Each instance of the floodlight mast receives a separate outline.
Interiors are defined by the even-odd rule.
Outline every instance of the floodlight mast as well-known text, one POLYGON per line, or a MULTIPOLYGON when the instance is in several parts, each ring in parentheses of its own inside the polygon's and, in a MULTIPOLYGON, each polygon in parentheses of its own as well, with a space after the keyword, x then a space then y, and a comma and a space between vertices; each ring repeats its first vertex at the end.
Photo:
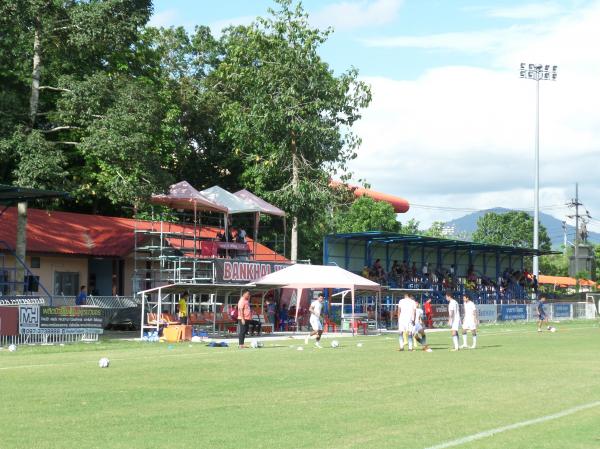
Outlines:
MULTIPOLYGON (((552 66, 548 65, 520 63, 520 77, 523 79, 530 79, 536 81, 536 114, 535 137, 535 176, 534 199, 534 249, 539 251, 539 81, 547 80, 552 81, 556 81, 557 75, 557 65, 552 66)), ((539 278, 539 259, 537 255, 533 257, 533 274, 539 278)))

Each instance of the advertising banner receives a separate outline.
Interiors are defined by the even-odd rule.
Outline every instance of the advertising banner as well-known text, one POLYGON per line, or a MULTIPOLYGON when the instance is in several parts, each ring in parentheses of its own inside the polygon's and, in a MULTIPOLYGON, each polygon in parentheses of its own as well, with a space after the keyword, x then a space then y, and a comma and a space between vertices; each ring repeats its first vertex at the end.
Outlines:
POLYGON ((504 321, 517 320, 527 320, 527 306, 520 304, 516 304, 514 305, 501 305, 500 315, 500 319, 504 321))
POLYGON ((269 262, 238 261, 222 259, 214 260, 216 279, 216 283, 226 283, 243 284, 251 282, 273 272, 289 266, 289 264, 281 264, 269 262))
POLYGON ((571 318, 571 304, 554 304, 553 307, 553 318, 571 318))
POLYGON ((28 305, 19 307, 19 332, 22 334, 68 334, 91 333, 102 333, 103 327, 103 317, 102 310, 97 307, 57 306, 59 307, 28 305))
POLYGON ((497 306, 493 304, 479 304, 476 306, 478 313, 480 322, 494 322, 498 320, 497 306))
POLYGON ((432 318, 434 327, 441 327, 447 325, 448 319, 448 304, 436 304, 432 306, 432 318))

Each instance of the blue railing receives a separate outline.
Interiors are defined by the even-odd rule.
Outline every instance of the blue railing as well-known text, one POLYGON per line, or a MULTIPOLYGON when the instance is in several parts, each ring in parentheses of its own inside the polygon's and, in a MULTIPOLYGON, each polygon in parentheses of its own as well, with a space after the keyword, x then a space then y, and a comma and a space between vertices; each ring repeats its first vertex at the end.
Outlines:
MULTIPOLYGON (((20 282, 16 280, 16 274, 19 268, 22 268, 26 275, 33 278, 35 275, 21 258, 17 256, 16 252, 13 249, 7 242, 0 240, 0 248, 2 248, 14 258, 15 262, 14 266, 6 266, 4 254, 0 251, 0 259, 2 260, 2 264, 0 267, 0 294, 7 296, 23 295, 26 296, 41 296, 32 292, 27 292, 27 284, 24 276, 24 280, 20 282), (31 294, 29 295, 24 293, 26 292, 31 294)), ((52 296, 42 283, 37 282, 38 286, 47 297, 50 305, 52 305, 52 296)))

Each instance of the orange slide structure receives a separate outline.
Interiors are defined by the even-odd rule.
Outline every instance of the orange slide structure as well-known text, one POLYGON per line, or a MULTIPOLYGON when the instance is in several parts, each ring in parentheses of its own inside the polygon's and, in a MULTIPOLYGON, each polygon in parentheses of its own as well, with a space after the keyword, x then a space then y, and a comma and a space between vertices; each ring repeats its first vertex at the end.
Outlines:
MULTIPOLYGON (((406 213, 410 207, 408 200, 400 197, 357 186, 347 185, 347 188, 353 192, 356 197, 367 196, 377 201, 383 201, 389 203, 394 209, 396 213, 406 213)), ((342 182, 330 180, 330 186, 335 187, 341 186, 342 182)))

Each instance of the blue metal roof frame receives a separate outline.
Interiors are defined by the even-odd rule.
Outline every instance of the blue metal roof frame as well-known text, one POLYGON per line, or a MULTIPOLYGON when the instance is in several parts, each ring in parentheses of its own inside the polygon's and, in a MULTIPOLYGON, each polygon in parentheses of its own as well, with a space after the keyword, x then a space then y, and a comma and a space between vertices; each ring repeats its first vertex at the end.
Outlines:
POLYGON ((528 256, 556 254, 560 252, 552 251, 536 250, 531 248, 517 247, 480 243, 468 241, 440 238, 409 234, 401 234, 389 232, 377 231, 367 231, 369 232, 354 233, 332 234, 325 236, 325 240, 359 240, 387 244, 400 243, 417 244, 432 248, 459 249, 490 253, 499 253, 516 255, 521 256, 528 256))

